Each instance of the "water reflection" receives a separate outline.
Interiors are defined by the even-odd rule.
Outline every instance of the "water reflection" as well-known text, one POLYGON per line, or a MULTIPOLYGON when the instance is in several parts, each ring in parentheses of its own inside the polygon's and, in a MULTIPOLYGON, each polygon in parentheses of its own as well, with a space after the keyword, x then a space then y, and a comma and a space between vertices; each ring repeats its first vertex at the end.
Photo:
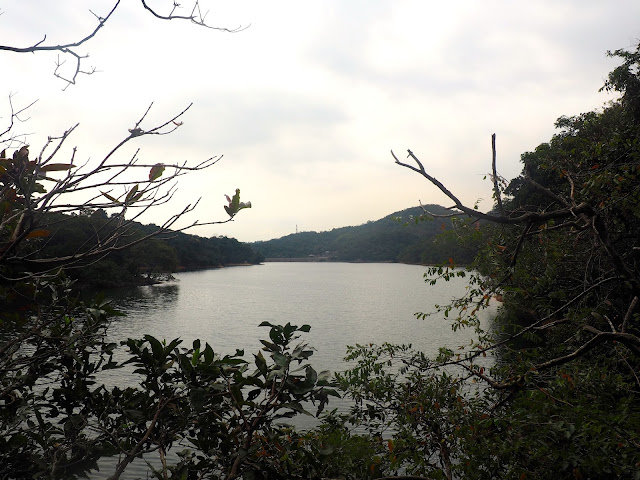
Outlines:
POLYGON ((132 288, 111 289, 107 291, 107 296, 121 309, 129 314, 129 316, 135 316, 145 311, 168 308, 177 300, 179 292, 179 284, 174 282, 168 282, 156 285, 143 286, 132 288))
POLYGON ((113 302, 114 307, 124 313, 124 317, 115 317, 109 330, 109 336, 114 340, 124 340, 128 338, 137 338, 145 334, 157 335, 161 336, 160 317, 175 316, 180 289, 180 285, 174 281, 161 284, 125 289, 111 289, 106 292, 106 296, 113 302))
MULTIPOLYGON (((318 370, 342 371, 349 366, 342 361, 348 345, 390 342, 398 344, 410 344, 431 356, 437 355, 439 347, 446 346, 454 349, 469 342, 474 335, 471 331, 452 332, 450 320, 437 315, 419 321, 414 314, 420 311, 432 311, 435 304, 445 304, 455 297, 463 296, 468 286, 465 279, 457 278, 432 286, 425 284, 423 277, 425 267, 396 264, 270 263, 262 266, 229 268, 177 274, 177 281, 159 285, 107 291, 107 296, 114 301, 115 306, 128 315, 114 319, 109 332, 110 340, 116 342, 149 334, 161 339, 182 338, 186 347, 195 339, 210 343, 216 353, 233 353, 237 348, 244 349, 249 360, 260 348, 259 339, 268 337, 268 329, 257 327, 262 321, 311 325, 311 331, 301 339, 316 349, 310 363, 318 370)), ((136 384, 131 369, 114 370, 99 379, 106 384, 123 386, 136 384)), ((303 415, 295 419, 299 428, 312 427, 316 421, 303 415)), ((146 475, 146 464, 139 462, 129 472, 142 477, 146 475)), ((105 459, 100 463, 105 473, 113 470, 114 459, 105 459)), ((330 407, 346 410, 349 405, 332 399, 330 407)), ((494 313, 485 310, 485 322, 494 313)))
MULTIPOLYGON (((316 349, 311 361, 316 369, 337 371, 346 368, 343 359, 348 345, 390 342, 398 344, 410 344, 431 356, 437 355, 439 347, 446 346, 454 349, 469 342, 475 334, 467 329, 453 333, 450 320, 436 315, 421 321, 414 316, 415 312, 432 310, 435 304, 445 304, 455 297, 463 296, 468 286, 466 279, 457 278, 431 286, 423 281, 424 267, 398 264, 286 263, 269 263, 261 266, 228 268, 177 274, 175 282, 129 289, 110 290, 107 294, 126 315, 114 321, 109 333, 112 342, 150 334, 160 339, 182 338, 186 347, 195 339, 210 343, 216 353, 227 354, 243 348, 249 357, 261 347, 258 339, 267 338, 268 329, 257 327, 261 322, 311 324, 311 331, 301 339, 316 349)), ((492 311, 484 311, 485 319, 492 315, 492 311)))

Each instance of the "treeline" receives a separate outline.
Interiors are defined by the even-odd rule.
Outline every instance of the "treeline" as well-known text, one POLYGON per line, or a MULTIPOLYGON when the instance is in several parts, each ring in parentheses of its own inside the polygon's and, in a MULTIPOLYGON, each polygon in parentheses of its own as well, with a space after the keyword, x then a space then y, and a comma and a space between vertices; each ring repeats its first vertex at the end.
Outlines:
MULTIPOLYGON (((467 239, 461 242, 461 231, 469 229, 466 221, 429 217, 419 206, 396 212, 376 221, 371 221, 359 226, 348 226, 322 232, 303 232, 267 241, 253 243, 254 247, 263 254, 265 258, 296 258, 313 257, 324 260, 352 262, 396 262, 422 264, 436 264, 453 261, 457 264, 469 264, 477 252, 477 244, 467 239)), ((425 209, 436 214, 449 214, 449 210, 437 205, 427 205, 425 209)))
MULTIPOLYGON (((130 248, 111 251, 107 257, 98 256, 92 263, 74 267, 73 262, 65 268, 66 274, 77 281, 83 287, 111 287, 149 283, 153 283, 167 274, 179 271, 211 268, 241 264, 259 264, 264 258, 249 245, 224 236, 207 238, 180 232, 167 231, 166 233, 144 240, 130 248)), ((91 251, 112 233, 116 226, 117 218, 109 217, 103 209, 94 210, 87 209, 76 215, 66 215, 58 214, 47 219, 41 231, 42 237, 38 246, 36 255, 51 258, 63 258, 91 251)), ((134 223, 122 241, 127 243, 144 237, 156 231, 158 226, 134 223)))

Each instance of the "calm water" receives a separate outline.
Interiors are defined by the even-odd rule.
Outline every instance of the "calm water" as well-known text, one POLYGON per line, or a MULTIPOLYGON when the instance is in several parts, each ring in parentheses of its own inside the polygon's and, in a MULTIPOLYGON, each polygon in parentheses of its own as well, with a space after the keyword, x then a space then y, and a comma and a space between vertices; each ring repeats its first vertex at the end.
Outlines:
POLYGON ((434 356, 441 345, 453 347, 467 343, 473 332, 452 332, 449 321, 435 316, 422 320, 415 319, 414 313, 433 311, 433 304, 444 304, 454 297, 463 295, 467 284, 463 278, 430 286, 424 283, 425 267, 400 264, 300 263, 278 263, 247 267, 237 267, 177 274, 177 281, 159 285, 142 287, 126 292, 112 292, 117 303, 127 316, 114 321, 109 334, 115 340, 151 334, 161 339, 183 338, 187 347, 196 338, 210 343, 216 353, 234 353, 236 348, 244 349, 247 355, 259 351, 259 338, 268 338, 268 327, 257 327, 261 322, 303 324, 311 324, 311 331, 300 338, 316 349, 311 362, 317 370, 341 370, 347 345, 389 342, 410 344, 434 356))
MULTIPOLYGON (((186 347, 196 338, 209 342, 216 353, 234 353, 236 349, 244 349, 248 358, 260 348, 259 338, 268 338, 268 328, 258 326, 261 322, 303 324, 311 324, 311 331, 300 338, 316 350, 310 361, 316 370, 341 371, 347 366, 343 361, 347 345, 390 342, 409 345, 435 356, 441 346, 454 347, 467 344, 473 333, 465 331, 453 332, 449 321, 435 315, 425 320, 416 319, 414 313, 433 311, 433 304, 444 304, 453 298, 464 294, 467 284, 465 279, 455 279, 432 286, 425 284, 423 277, 426 267, 400 264, 292 263, 267 263, 261 266, 237 267, 177 274, 177 282, 109 292, 115 302, 128 316, 114 320, 109 332, 112 342, 150 334, 160 339, 182 338, 186 347)), ((127 385, 131 380, 130 373, 123 369, 110 371, 102 379, 108 384, 127 385)), ((117 459, 102 459, 99 471, 91 476, 94 480, 107 478, 115 468, 117 459)), ((135 461, 127 470, 127 478, 148 478, 147 465, 141 461, 135 461)), ((304 416, 295 418, 293 423, 302 428, 313 426, 314 420, 304 416)), ((328 408, 348 409, 348 404, 332 399, 328 408)), ((148 459, 159 468, 157 457, 148 459)), ((485 311, 487 318, 493 312, 485 311)))

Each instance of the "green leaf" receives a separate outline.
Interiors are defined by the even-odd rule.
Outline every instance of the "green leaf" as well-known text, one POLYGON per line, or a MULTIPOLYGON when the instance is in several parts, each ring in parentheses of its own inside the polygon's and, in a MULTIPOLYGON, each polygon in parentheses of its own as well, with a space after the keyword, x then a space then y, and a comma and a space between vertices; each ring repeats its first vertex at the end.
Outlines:
POLYGON ((270 338, 273 342, 275 344, 279 346, 283 346, 285 343, 284 339, 281 332, 281 328, 276 326, 275 326, 273 327, 272 327, 269 333, 270 338))
POLYGON ((118 199, 117 199, 105 192, 102 192, 101 190, 102 195, 104 196, 111 201, 115 203, 120 203, 118 199))
POLYGON ((126 417, 134 422, 139 423, 143 422, 146 418, 143 412, 139 410, 131 409, 124 409, 123 412, 126 417))
POLYGON ((331 371, 327 370, 324 370, 319 373, 317 378, 318 384, 328 384, 330 380, 331 376, 331 371))
POLYGON ((160 162, 152 167, 149 173, 149 181, 153 181, 159 178, 163 173, 165 169, 164 164, 163 166, 160 162))
POLYGON ((231 384, 230 386, 230 390, 234 400, 238 406, 243 403, 244 403, 244 399, 241 387, 239 385, 235 384, 231 384))
POLYGON ((314 387, 316 383, 317 379, 317 372, 310 366, 306 366, 306 374, 304 380, 299 377, 289 377, 288 382, 287 382, 291 388, 291 392, 296 395, 302 395, 307 393, 311 391, 314 387))
POLYGON ((210 345, 206 343, 204 352, 205 362, 208 366, 209 365, 213 362, 214 358, 214 352, 210 345))
POLYGON ((255 362, 258 369, 262 375, 266 376, 268 372, 266 361, 264 357, 261 352, 257 352, 259 353, 255 356, 255 362))
POLYGON ((265 346, 268 351, 275 352, 280 352, 281 348, 273 343, 272 343, 265 340, 260 340, 261 343, 265 346))
POLYGON ((276 365, 286 368, 289 364, 289 358, 286 356, 278 352, 273 352, 272 357, 276 365))
POLYGON ((229 203, 224 208, 227 213, 231 217, 235 216, 239 210, 246 208, 251 208, 251 202, 240 202, 240 189, 236 189, 235 195, 230 199, 227 195, 226 197, 229 203))
POLYGON ((154 358, 158 360, 164 359, 165 355, 164 353, 164 349, 160 341, 159 341, 154 337, 150 335, 145 335, 144 338, 150 343, 152 350, 154 358))
POLYGON ((260 394, 262 391, 262 389, 261 388, 257 388, 248 392, 246 400, 249 402, 251 402, 257 398, 260 394))
POLYGON ((283 407, 288 408, 298 413, 301 413, 309 416, 313 416, 311 413, 304 409, 301 403, 297 402, 293 402, 285 404, 284 403, 283 407))
POLYGON ((175 349, 178 345, 182 343, 182 340, 178 338, 174 339, 173 339, 166 348, 166 351, 169 352, 175 349))
POLYGON ((306 370, 306 376, 305 383, 312 385, 315 385, 317 381, 318 377, 318 375, 316 371, 310 366, 308 366, 306 370))
POLYGON ((333 396, 338 398, 342 398, 342 397, 338 391, 334 389, 327 388, 323 388, 325 389, 322 389, 322 392, 327 395, 333 396))
POLYGON ((55 164, 48 164, 40 168, 40 171, 44 172, 59 171, 66 171, 72 169, 70 168, 74 168, 74 164, 64 164, 59 163, 55 164))
POLYGON ((137 192, 138 192, 139 186, 137 183, 127 194, 125 198, 125 203, 131 203, 133 202, 137 192))
POLYGON ((193 353, 191 361, 191 363, 194 367, 195 366, 197 365, 200 354, 200 349, 198 348, 196 348, 193 353))
POLYGON ((235 358, 225 357, 221 362, 226 365, 237 366, 237 365, 246 364, 247 362, 246 360, 238 358, 235 358))
POLYGON ((195 411, 200 412, 204 407, 207 401, 208 395, 206 389, 202 388, 195 388, 190 391, 189 395, 189 399, 195 411))

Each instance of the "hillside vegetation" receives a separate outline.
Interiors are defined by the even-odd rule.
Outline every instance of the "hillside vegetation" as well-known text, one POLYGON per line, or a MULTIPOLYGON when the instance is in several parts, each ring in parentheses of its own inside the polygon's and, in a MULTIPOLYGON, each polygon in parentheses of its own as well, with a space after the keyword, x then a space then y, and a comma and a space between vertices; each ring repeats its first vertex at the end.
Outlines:
MULTIPOLYGON (((321 232, 302 232, 267 241, 254 243, 253 246, 267 259, 296 258, 313 258, 320 260, 356 262, 395 262, 429 264, 434 264, 452 261, 458 264, 469 264, 477 251, 477 246, 470 243, 462 245, 457 234, 462 227, 461 220, 452 224, 451 220, 426 216, 421 208, 413 207, 389 215, 376 221, 370 221, 359 226, 348 226, 321 232)), ((426 210, 438 214, 446 214, 451 213, 443 207, 436 205, 426 205, 426 210)))
MULTIPOLYGON (((260 263, 263 258, 249 245, 227 237, 215 237, 207 238, 180 232, 167 231, 161 235, 146 239, 130 248, 113 251, 107 256, 88 265, 82 264, 75 268, 73 264, 66 268, 66 274, 77 280, 82 287, 111 287, 149 283, 155 282, 167 274, 179 271, 221 267, 229 265, 260 263)), ((117 218, 108 216, 103 209, 93 210, 88 209, 78 215, 52 215, 44 222, 42 231, 46 233, 46 237, 40 240, 35 252, 39 257, 54 258, 62 258, 90 252, 111 235, 116 226, 117 218)), ((145 225, 134 222, 128 232, 125 241, 130 242, 143 237, 155 231, 158 227, 154 225, 145 225)), ((48 263, 39 268, 49 268, 48 263)))

